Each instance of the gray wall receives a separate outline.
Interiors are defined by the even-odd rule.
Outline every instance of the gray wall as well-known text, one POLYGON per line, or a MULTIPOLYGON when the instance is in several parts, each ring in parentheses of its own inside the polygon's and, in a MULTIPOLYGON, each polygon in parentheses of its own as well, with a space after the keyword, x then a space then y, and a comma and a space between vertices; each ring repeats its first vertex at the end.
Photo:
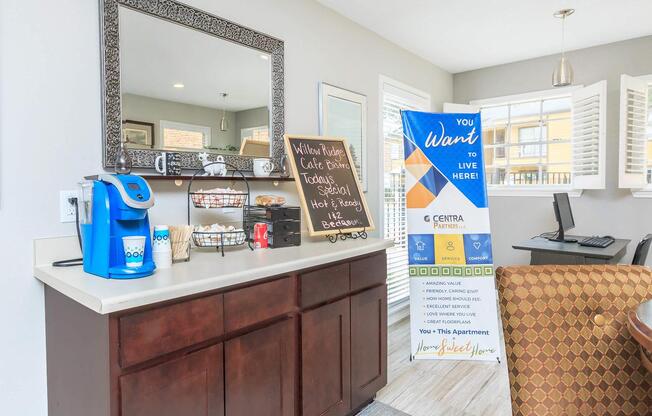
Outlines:
POLYGON ((211 128, 211 147, 222 147, 226 145, 232 145, 239 149, 239 133, 236 133, 236 113, 226 112, 229 128, 225 133, 220 130, 220 123, 223 111, 217 109, 142 96, 131 94, 122 94, 122 116, 124 120, 133 120, 154 123, 155 127, 155 148, 162 148, 162 139, 159 122, 162 120, 206 126, 211 128))
MULTIPOLYGON (((585 191, 581 197, 571 199, 576 225, 576 233, 581 235, 608 234, 633 240, 624 261, 631 261, 636 242, 646 234, 652 232, 652 199, 634 198, 629 190, 618 189, 618 152, 620 75, 624 73, 634 76, 652 74, 652 37, 646 37, 570 52, 568 55, 575 71, 575 83, 587 85, 605 79, 608 83, 607 112, 607 172, 606 189, 585 191)), ((499 265, 528 263, 529 257, 527 253, 511 249, 512 243, 556 228, 550 197, 490 197, 491 221, 495 263, 499 265)), ((467 103, 471 100, 542 90, 551 88, 551 74, 558 56, 548 56, 454 75, 454 102, 467 103)))
MULTIPOLYGON (((0 405, 1 414, 39 416, 46 415, 46 387, 43 288, 32 276, 32 239, 74 234, 74 224, 59 224, 59 190, 74 189, 81 177, 101 171, 101 113, 98 0, 43 1, 39 0, 1 0, 0 5, 0 230, 0 249, 2 264, 0 299, 0 327, 3 331, 0 353, 0 405)), ((285 74, 286 132, 294 134, 318 134, 318 82, 323 81, 366 94, 368 99, 369 202, 373 215, 377 218, 382 177, 379 173, 379 134, 378 76, 384 74, 432 94, 435 108, 452 99, 452 75, 368 31, 313 1, 297 0, 185 0, 192 5, 285 40, 285 74)), ((185 222, 185 190, 166 183, 157 183, 152 185, 157 195, 156 205, 151 211, 152 224, 185 222)), ((296 202, 295 184, 290 183, 274 188, 258 185, 253 191, 284 194, 296 202)), ((216 268, 222 260, 216 256, 216 268)))
POLYGON ((235 129, 235 134, 239 144, 241 140, 241 129, 248 128, 266 126, 269 124, 269 111, 268 107, 260 107, 247 110, 239 111, 235 113, 236 118, 235 129))

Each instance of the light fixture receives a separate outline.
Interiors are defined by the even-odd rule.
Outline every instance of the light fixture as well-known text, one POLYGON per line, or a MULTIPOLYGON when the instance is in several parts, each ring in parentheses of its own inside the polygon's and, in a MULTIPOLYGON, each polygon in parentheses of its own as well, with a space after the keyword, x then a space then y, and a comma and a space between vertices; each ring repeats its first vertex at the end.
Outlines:
POLYGON ((182 83, 177 83, 173 84, 173 87, 176 88, 180 89, 185 87, 186 86, 182 83))
POLYGON ((564 43, 565 39, 565 21, 567 17, 573 14, 576 11, 572 8, 560 10, 554 13, 553 16, 562 20, 562 34, 561 57, 553 72, 552 79, 552 83, 554 87, 561 87, 571 85, 574 79, 574 75, 572 67, 567 59, 565 55, 564 43))
POLYGON ((226 100, 228 96, 228 94, 224 92, 221 95, 224 101, 224 104, 222 117, 220 123, 220 130, 225 133, 228 129, 228 121, 226 117, 226 100))

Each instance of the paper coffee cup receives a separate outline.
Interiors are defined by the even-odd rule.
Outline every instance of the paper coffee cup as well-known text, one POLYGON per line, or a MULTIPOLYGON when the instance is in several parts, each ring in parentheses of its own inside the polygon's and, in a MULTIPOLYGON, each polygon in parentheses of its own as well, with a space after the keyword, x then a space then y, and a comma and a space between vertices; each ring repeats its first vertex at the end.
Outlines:
POLYGON ((143 264, 146 236, 126 236, 122 237, 125 260, 126 267, 134 268, 141 267, 143 264))
POLYGON ((171 244, 169 228, 167 225, 155 225, 152 238, 152 248, 153 252, 160 251, 171 251, 171 244))
POLYGON ((172 251, 153 251, 152 254, 153 260, 158 270, 159 269, 164 269, 172 267, 172 251))

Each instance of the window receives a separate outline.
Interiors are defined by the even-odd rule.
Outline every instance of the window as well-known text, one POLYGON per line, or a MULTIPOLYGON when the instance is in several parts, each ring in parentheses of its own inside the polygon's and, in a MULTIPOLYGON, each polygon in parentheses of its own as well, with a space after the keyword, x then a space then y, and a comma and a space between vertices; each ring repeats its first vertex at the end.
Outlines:
POLYGON ((548 99, 539 98, 528 101, 486 106, 481 106, 486 175, 488 186, 545 186, 550 185, 571 187, 572 146, 571 141, 571 98, 569 94, 548 99))
POLYGON ((520 157, 522 158, 546 156, 548 147, 547 144, 542 144, 547 142, 547 127, 531 126, 533 127, 522 127, 518 128, 518 140, 520 144, 531 142, 536 144, 530 145, 525 145, 520 147, 520 157))
POLYGON ((406 109, 428 111, 430 106, 430 100, 427 95, 389 79, 381 77, 380 88, 381 92, 383 147, 384 192, 383 199, 383 237, 394 241, 394 247, 387 250, 388 288, 388 304, 391 306, 407 299, 409 295, 406 210, 405 179, 403 152, 403 139, 402 122, 400 111, 406 109))
POLYGON ((548 191, 599 188, 604 188, 604 145, 605 140, 604 111, 604 98, 606 94, 606 81, 584 88, 568 88, 476 101, 470 103, 481 111, 485 169, 485 173, 490 195, 505 192, 512 194, 525 193, 529 190, 538 191, 548 191))
POLYGON ((211 139, 211 127, 162 120, 160 122, 160 128, 163 146, 164 148, 181 149, 202 149, 210 147, 211 139))

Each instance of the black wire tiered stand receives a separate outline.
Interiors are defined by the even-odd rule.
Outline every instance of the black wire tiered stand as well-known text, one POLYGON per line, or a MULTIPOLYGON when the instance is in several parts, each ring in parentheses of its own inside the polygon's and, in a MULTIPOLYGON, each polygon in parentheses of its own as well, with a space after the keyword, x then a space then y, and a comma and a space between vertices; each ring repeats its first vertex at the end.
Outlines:
POLYGON ((199 248, 214 248, 224 256, 224 248, 229 247, 240 246, 247 244, 250 249, 254 250, 249 237, 248 225, 246 219, 247 217, 250 198, 250 188, 246 176, 238 169, 229 163, 216 161, 206 165, 202 169, 198 169, 192 176, 189 181, 188 188, 188 210, 187 215, 188 225, 193 228, 191 236, 194 245, 199 248), (197 176, 206 172, 204 168, 216 164, 224 164, 228 169, 232 170, 231 175, 239 174, 242 178, 247 190, 246 192, 218 193, 204 192, 192 192, 192 183, 197 176), (199 231, 191 224, 191 205, 198 209, 242 209, 242 229, 233 231, 199 231))

